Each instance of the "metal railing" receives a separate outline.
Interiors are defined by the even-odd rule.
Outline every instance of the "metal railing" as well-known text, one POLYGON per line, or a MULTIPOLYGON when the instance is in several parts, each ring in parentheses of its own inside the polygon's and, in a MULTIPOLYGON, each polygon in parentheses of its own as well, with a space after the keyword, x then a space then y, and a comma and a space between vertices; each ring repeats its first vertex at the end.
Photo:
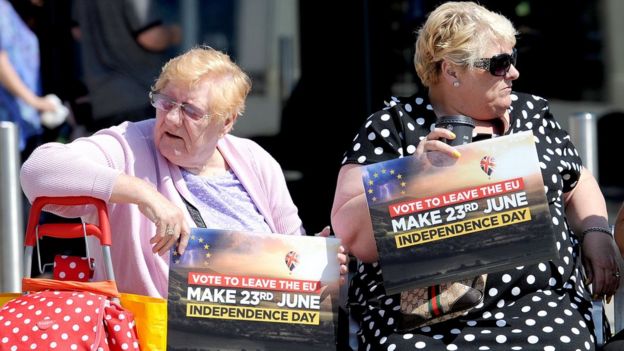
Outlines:
POLYGON ((0 249, 0 292, 21 292, 23 241, 23 220, 22 195, 19 180, 20 154, 18 146, 18 133, 17 126, 11 122, 1 121, 0 126, 0 249))
POLYGON ((597 131, 597 116, 592 113, 582 112, 573 114, 569 118, 569 132, 571 139, 577 150, 586 168, 598 179, 598 146, 597 142, 598 138, 597 131))

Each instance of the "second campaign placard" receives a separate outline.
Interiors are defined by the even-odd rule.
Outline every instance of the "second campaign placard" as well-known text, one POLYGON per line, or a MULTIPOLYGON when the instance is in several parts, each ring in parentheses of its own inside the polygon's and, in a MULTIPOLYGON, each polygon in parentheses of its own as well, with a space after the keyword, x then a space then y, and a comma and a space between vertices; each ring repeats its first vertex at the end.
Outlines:
POLYGON ((339 266, 337 255, 340 243, 338 239, 308 236, 248 233, 244 232, 194 228, 187 249, 183 255, 172 254, 170 265, 168 308, 168 350, 199 350, 207 346, 215 350, 322 350, 335 349, 335 330, 339 293, 339 266))
POLYGON ((555 238, 551 228, 552 221, 545 196, 543 183, 532 132, 524 132, 460 146, 461 157, 457 159, 435 152, 426 153, 420 157, 411 156, 378 163, 364 167, 363 180, 387 292, 391 294, 406 290, 475 276, 481 274, 550 259, 556 257, 555 238))

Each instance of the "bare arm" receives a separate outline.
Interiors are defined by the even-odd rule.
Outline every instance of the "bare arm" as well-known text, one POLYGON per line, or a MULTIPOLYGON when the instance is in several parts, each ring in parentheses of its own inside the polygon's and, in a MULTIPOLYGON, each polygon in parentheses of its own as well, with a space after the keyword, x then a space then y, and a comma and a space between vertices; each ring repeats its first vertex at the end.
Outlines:
POLYGON ((171 46, 179 44, 181 40, 181 29, 175 25, 161 25, 152 27, 140 33, 137 38, 137 42, 144 48, 150 51, 159 52, 165 50, 171 46))
POLYGON ((38 96, 27 87, 17 73, 10 61, 6 51, 0 51, 0 84, 4 87, 14 96, 19 98, 28 104, 40 111, 53 111, 55 107, 52 103, 38 96))
MULTIPOLYGON (((378 260, 378 254, 364 188, 362 181, 362 174, 361 165, 349 164, 342 167, 339 173, 334 201, 331 214, 332 226, 337 237, 341 238, 348 251, 364 262, 373 262, 378 260)), ((445 128, 436 128, 428 134, 426 139, 419 143, 412 157, 420 157, 429 151, 438 151, 456 158, 460 157, 459 151, 438 139, 442 138, 455 139, 455 134, 445 128)))
MULTIPOLYGON (((612 295, 619 285, 619 279, 613 275, 617 270, 621 257, 613 240, 610 236, 604 233, 591 231, 585 234, 582 245, 582 256, 588 277, 592 282, 594 295, 612 295)), ((565 195, 567 217, 569 225, 579 234, 588 228, 595 227, 609 228, 608 217, 605 200, 595 179, 587 169, 583 168, 577 186, 570 192, 565 195)))
POLYGON ((331 213, 331 218, 332 226, 337 237, 341 239, 346 248, 350 252, 363 262, 373 262, 378 260, 378 255, 365 195, 362 180, 361 166, 349 164, 342 167, 339 174, 337 184, 337 188, 331 213))
POLYGON ((583 168, 577 185, 573 190, 565 194, 566 212, 569 224, 575 232, 580 233, 587 228, 592 227, 608 227, 608 215, 605 201, 597 182, 593 176, 587 169, 583 168))

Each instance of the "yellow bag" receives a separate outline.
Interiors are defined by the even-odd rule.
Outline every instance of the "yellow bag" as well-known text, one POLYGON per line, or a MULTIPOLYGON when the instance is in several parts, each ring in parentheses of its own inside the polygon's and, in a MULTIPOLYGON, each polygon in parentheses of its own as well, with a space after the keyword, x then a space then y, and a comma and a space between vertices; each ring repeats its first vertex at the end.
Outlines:
POLYGON ((130 311, 134 314, 139 342, 141 350, 156 351, 165 351, 167 338, 167 300, 159 298, 133 294, 121 293, 120 301, 122 306, 130 311))
POLYGON ((4 306, 7 302, 18 297, 22 295, 21 293, 0 293, 0 307, 4 306))

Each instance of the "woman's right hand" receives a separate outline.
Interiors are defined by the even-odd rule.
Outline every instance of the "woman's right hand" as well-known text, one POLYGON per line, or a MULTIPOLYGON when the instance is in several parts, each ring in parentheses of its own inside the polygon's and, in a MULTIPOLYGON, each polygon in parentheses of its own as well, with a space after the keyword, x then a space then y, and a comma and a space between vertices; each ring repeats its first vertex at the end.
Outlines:
POLYGON ((414 154, 418 157, 423 155, 427 152, 432 151, 438 151, 443 153, 454 158, 458 158, 462 155, 453 147, 440 140, 441 139, 455 139, 456 135, 451 131, 445 128, 435 128, 419 143, 414 154))
POLYGON ((179 240, 179 244, 177 248, 178 253, 182 254, 186 249, 190 235, 190 228, 185 220, 185 216, 182 210, 174 204, 157 190, 154 185, 136 177, 121 173, 118 177, 114 185, 110 200, 112 203, 132 203, 137 204, 141 213, 156 225, 156 233, 150 240, 153 252, 162 255, 166 254, 179 240))

